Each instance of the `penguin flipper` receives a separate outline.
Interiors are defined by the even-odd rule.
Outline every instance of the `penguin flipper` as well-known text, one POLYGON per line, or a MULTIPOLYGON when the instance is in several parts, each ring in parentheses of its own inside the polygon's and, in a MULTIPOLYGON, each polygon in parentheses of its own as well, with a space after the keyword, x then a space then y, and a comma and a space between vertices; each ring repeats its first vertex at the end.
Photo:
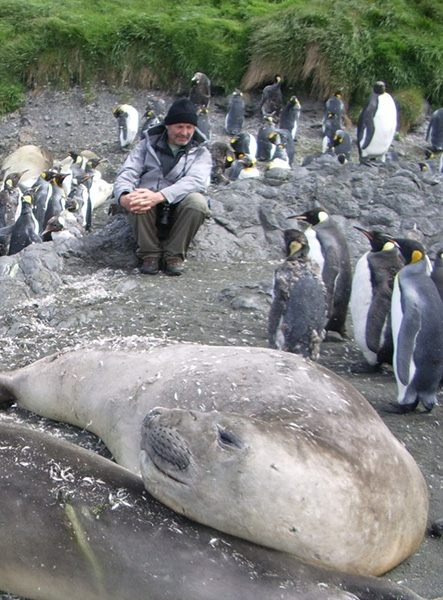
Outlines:
POLYGON ((432 127, 432 118, 429 123, 428 123, 425 140, 428 141, 430 140, 432 127))
POLYGON ((371 119, 366 122, 364 127, 359 138, 360 148, 365 150, 370 143, 374 135, 375 130, 374 123, 372 119, 371 119))
POLYGON ((0 234, 1 236, 5 236, 9 235, 12 231, 14 227, 15 223, 1 228, 0 229, 0 234))
POLYGON ((416 338, 421 328, 421 313, 414 305, 413 307, 408 307, 403 316, 397 339, 396 366, 397 376, 402 384, 406 386, 410 383, 410 367, 414 352, 416 338))
POLYGON ((369 145, 374 135, 375 130, 374 123, 374 117, 377 110, 378 102, 378 97, 374 94, 368 102, 359 119, 357 129, 357 137, 359 148, 364 150, 369 145))
POLYGON ((382 343, 382 335, 388 321, 391 302, 391 299, 389 295, 376 295, 373 299, 370 306, 367 317, 366 332, 366 342, 369 349, 373 352, 378 353, 382 343))
POLYGON ((271 348, 278 348, 277 339, 278 331, 282 318, 286 312, 286 309, 289 297, 289 281, 279 269, 275 273, 274 278, 273 301, 270 310, 268 320, 268 343, 271 348))

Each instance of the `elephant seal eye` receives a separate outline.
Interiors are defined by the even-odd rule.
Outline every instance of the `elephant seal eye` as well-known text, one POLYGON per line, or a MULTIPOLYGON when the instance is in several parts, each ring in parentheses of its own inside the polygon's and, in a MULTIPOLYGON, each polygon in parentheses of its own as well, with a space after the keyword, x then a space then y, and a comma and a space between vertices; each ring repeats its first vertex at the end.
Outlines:
POLYGON ((222 448, 243 448, 244 444, 232 433, 224 429, 217 427, 218 433, 218 441, 222 448))

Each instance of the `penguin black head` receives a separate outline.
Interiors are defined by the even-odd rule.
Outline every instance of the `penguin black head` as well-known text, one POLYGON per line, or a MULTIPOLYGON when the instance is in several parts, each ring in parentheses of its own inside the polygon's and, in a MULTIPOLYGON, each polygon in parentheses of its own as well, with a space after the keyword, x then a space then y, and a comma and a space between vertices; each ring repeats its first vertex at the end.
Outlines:
POLYGON ((268 137, 269 141, 275 145, 277 145, 280 143, 281 137, 279 133, 275 131, 276 132, 271 132, 268 137))
POLYGON ((18 187, 19 182, 21 178, 29 169, 20 172, 16 172, 10 173, 5 176, 6 178, 4 184, 6 189, 9 189, 18 187))
POLYGON ((342 154, 338 154, 337 157, 338 162, 343 165, 349 162, 348 159, 345 154, 341 153, 342 154))
POLYGON ((68 151, 67 153, 69 157, 71 157, 74 162, 75 163, 81 161, 82 158, 80 154, 74 151, 68 151))
POLYGON ((418 262, 426 258, 426 252, 424 246, 418 241, 407 238, 392 238, 392 240, 399 249, 402 255, 405 260, 405 265, 412 264, 418 262))
MULTIPOLYGON (((42 237, 53 232, 57 232, 62 231, 65 227, 65 220, 60 215, 56 215, 49 219, 45 229, 42 233, 42 237)), ((43 241, 50 241, 50 235, 43 241)))
POLYGON ((363 233, 367 237, 369 241, 373 252, 378 252, 384 250, 388 250, 393 249, 396 245, 393 241, 391 236, 380 231, 376 230, 366 230, 355 225, 354 228, 363 233))
POLYGON ((107 162, 107 158, 96 158, 92 157, 88 159, 86 165, 89 168, 96 169, 98 166, 104 162, 107 162))
POLYGON ((307 239, 305 235, 302 231, 295 229, 288 229, 283 231, 283 235, 285 244, 285 249, 287 257, 290 260, 306 259, 309 253, 309 244, 307 239))
POLYGON ((52 180, 54 181, 57 186, 62 187, 64 179, 70 174, 68 173, 56 173, 53 178, 52 180))
POLYGON ((373 87, 373 91, 378 95, 380 95, 386 92, 386 85, 384 81, 376 81, 373 87))
POLYGON ((57 171, 51 170, 46 170, 41 173, 41 177, 46 181, 48 182, 52 180, 54 178, 57 173, 57 171))
POLYGON ((317 225, 323 222, 330 217, 327 211, 319 207, 314 208, 303 213, 298 215, 292 215, 287 218, 294 218, 305 221, 311 225, 317 225))
POLYGON ((332 146, 335 147, 343 142, 344 137, 344 133, 343 130, 339 129, 338 129, 335 134, 333 139, 332 146))

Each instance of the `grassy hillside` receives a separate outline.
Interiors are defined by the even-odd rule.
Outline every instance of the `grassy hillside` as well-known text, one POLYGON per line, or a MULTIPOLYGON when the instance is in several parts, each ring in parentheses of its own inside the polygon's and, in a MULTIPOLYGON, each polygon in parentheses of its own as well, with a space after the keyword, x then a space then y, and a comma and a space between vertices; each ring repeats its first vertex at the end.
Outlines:
POLYGON ((443 4, 438 0, 333 0, 150 0, 0 0, 0 112, 11 111, 21 104, 23 90, 51 84, 66 88, 73 85, 92 86, 98 81, 120 86, 155 87, 175 91, 186 85, 196 70, 206 71, 220 92, 229 93, 236 87, 247 89, 263 86, 279 71, 293 88, 324 95, 344 84, 348 101, 362 102, 376 79, 385 79, 391 92, 414 89, 437 107, 443 103, 443 4))

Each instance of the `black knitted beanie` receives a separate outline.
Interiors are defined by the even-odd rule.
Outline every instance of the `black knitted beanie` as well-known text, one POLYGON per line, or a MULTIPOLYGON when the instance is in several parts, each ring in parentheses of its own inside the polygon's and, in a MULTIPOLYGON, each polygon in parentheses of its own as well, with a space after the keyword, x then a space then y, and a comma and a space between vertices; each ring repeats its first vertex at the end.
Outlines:
POLYGON ((163 122, 167 125, 178 123, 188 123, 197 126, 197 115, 195 107, 193 103, 187 98, 180 98, 173 103, 170 107, 166 116, 163 122))

